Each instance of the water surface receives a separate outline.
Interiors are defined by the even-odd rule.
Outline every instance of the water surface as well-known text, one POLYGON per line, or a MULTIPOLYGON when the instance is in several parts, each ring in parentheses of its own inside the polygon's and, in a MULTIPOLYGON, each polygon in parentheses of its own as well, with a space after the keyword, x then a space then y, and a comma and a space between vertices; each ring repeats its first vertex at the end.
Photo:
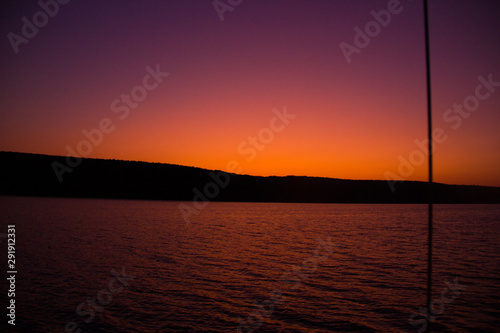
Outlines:
MULTIPOLYGON (((84 332, 234 332, 240 327, 244 333, 250 329, 239 326, 242 321, 253 321, 253 332, 417 332, 422 326, 420 315, 408 320, 425 302, 426 279, 427 205, 240 203, 211 203, 186 225, 178 209, 178 202, 10 197, 0 197, 0 219, 4 230, 8 224, 16 224, 18 261, 17 328, 37 332, 64 332, 67 322, 73 322, 84 332), (106 295, 112 295, 111 303, 94 307, 95 317, 91 318, 86 304, 77 313, 77 306, 99 296, 106 302, 106 295), (132 276, 125 284, 114 284, 117 293, 108 293, 110 280, 117 279, 112 270, 132 276), (260 309, 255 303, 268 306, 260 309)), ((454 297, 435 318, 435 330, 441 332, 496 332, 500 326, 500 205, 435 205, 435 256, 434 297, 438 306, 443 290, 449 298, 454 297), (458 294, 450 293, 445 281, 451 282, 455 279, 465 286, 458 294)))

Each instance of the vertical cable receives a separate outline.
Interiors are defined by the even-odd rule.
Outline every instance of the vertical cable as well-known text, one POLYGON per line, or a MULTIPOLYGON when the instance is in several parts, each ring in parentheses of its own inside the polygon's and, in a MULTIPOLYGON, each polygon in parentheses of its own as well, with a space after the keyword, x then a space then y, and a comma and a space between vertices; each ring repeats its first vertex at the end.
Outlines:
MULTIPOLYGON (((433 218, 433 171, 432 129, 432 112, 431 89, 430 57, 428 17, 428 0, 423 0, 424 4, 425 34, 426 62, 427 99, 427 109, 428 131, 428 150, 429 154, 428 161, 428 176, 429 174, 427 194, 428 196, 428 256, 427 260, 428 264, 427 273, 427 306, 430 312, 431 310, 432 286, 432 266, 433 218)), ((430 321, 427 321, 427 332, 431 332, 431 325, 430 321)))

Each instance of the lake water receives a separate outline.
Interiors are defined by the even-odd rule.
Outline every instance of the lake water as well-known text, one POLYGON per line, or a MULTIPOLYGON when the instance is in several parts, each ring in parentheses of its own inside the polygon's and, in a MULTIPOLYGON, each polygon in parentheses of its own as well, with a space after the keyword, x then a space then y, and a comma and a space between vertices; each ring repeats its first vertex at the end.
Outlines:
MULTIPOLYGON (((427 205, 236 203, 211 203, 186 225, 178 208, 179 202, 46 198, 0 197, 1 233, 7 233, 7 224, 16 224, 16 330, 22 332, 121 332, 263 332, 418 332, 426 322, 418 312, 426 301, 427 205)), ((433 327, 436 332, 500 332, 500 205, 435 205, 435 257, 433 327)), ((6 241, 2 238, 2 252, 6 262, 6 241)), ((6 295, 4 279, 2 294, 6 295)))

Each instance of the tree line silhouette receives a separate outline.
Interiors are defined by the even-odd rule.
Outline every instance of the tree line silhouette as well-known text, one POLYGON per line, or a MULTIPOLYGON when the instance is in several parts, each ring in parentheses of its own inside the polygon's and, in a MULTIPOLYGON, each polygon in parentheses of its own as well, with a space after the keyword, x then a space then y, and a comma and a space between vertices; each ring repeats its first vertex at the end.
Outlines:
MULTIPOLYGON (((70 197, 129 199, 192 201, 196 193, 204 193, 208 183, 213 183, 209 190, 210 196, 204 195, 212 201, 255 202, 335 203, 427 203, 427 194, 428 182, 406 181, 396 183, 393 193, 385 180, 353 180, 300 176, 272 176, 268 177, 228 174, 221 171, 159 163, 84 158, 78 167, 71 172, 64 175, 64 180, 60 183, 52 167, 53 162, 65 163, 66 157, 12 152, 0 152, 0 195, 70 197), (214 175, 227 182, 227 186, 219 186, 218 190, 214 192, 214 175)), ((500 203, 500 187, 494 187, 467 185, 450 185, 435 183, 432 190, 434 203, 500 203)))

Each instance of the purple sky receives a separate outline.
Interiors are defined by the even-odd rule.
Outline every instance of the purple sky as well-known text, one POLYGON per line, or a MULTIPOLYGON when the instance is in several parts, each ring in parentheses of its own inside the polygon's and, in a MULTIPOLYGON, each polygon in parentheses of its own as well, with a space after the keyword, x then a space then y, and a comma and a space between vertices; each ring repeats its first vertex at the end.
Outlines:
MULTIPOLYGON (((422 1, 401 0, 397 14, 348 63, 339 45, 343 42, 354 45, 355 26, 361 28, 374 19, 370 12, 384 10, 394 1, 271 1, 245 0, 225 14, 222 23, 211 1, 68 1, 27 44, 20 44, 17 55, 7 35, 11 32, 20 35, 24 16, 33 23, 33 15, 41 10, 37 1, 6 0, 2 4, 0 59, 2 65, 0 127, 0 150, 66 155, 68 146, 75 148, 84 138, 82 130, 96 128, 102 118, 110 118, 117 129, 94 147, 88 157, 154 161, 225 170, 228 160, 239 160, 243 173, 261 175, 290 174, 360 179, 384 179, 387 172, 409 180, 426 180, 426 163, 413 163, 414 171, 401 173, 401 159, 408 160, 417 147, 414 141, 427 137, 422 1), (158 65, 170 75, 122 122, 110 108, 112 102, 141 82, 147 73, 145 67, 158 65), (269 124, 273 108, 284 108, 298 116, 249 163, 237 149, 240 144, 269 124)), ((447 139, 436 147, 435 178, 438 182, 500 186, 500 87, 493 91, 455 130, 443 117, 448 109, 475 93, 479 75, 500 82, 500 1, 445 1, 430 1, 430 18, 434 124, 445 132, 447 139)))

